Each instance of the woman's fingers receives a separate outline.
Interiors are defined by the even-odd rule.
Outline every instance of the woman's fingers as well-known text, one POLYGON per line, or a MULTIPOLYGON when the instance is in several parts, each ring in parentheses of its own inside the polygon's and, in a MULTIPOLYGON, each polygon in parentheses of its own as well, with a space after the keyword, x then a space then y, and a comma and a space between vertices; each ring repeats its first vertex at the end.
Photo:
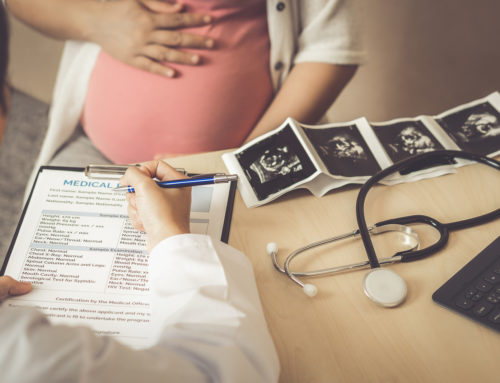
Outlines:
POLYGON ((155 74, 168 77, 175 77, 176 71, 167 64, 197 65, 202 62, 200 55, 195 52, 188 52, 183 49, 209 49, 214 47, 214 39, 203 35, 207 32, 202 28, 196 30, 196 27, 208 25, 212 22, 212 17, 206 14, 200 14, 185 12, 183 6, 157 0, 104 1, 102 11, 97 19, 92 40, 98 44, 111 56, 124 63, 155 74), (195 28, 187 31, 186 28, 195 28))
POLYGON ((209 49, 214 47, 214 40, 208 37, 202 35, 186 33, 182 32, 178 30, 174 31, 165 30, 161 29, 157 29, 150 34, 150 43, 163 45, 171 47, 180 47, 202 49, 209 49))
POLYGON ((143 56, 151 59, 157 62, 167 62, 181 64, 194 65, 199 64, 201 60, 200 55, 193 53, 171 48, 156 44, 150 44, 142 48, 138 53, 143 56))
POLYGON ((182 13, 154 13, 152 16, 153 24, 156 29, 174 29, 194 27, 203 26, 209 24, 213 21, 211 16, 206 14, 201 14, 184 12, 182 13))
POLYGON ((142 5, 149 9, 150 11, 158 13, 176 13, 182 11, 183 7, 183 5, 179 3, 174 3, 174 4, 159 0, 141 0, 142 5))
POLYGON ((145 56, 136 56, 130 64, 138 68, 151 73, 163 76, 170 77, 175 77, 175 70, 159 62, 145 56))

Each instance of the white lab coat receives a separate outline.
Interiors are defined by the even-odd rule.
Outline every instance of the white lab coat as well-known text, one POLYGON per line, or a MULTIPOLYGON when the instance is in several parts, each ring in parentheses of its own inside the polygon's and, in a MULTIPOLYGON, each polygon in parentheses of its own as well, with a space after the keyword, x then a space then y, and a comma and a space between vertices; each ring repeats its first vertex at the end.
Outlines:
POLYGON ((150 257, 151 304, 155 346, 144 350, 134 350, 112 338, 96 336, 90 328, 51 325, 43 314, 33 309, 0 307, 0 383, 45 382, 121 382, 276 382, 279 375, 279 361, 264 318, 250 262, 242 253, 223 243, 214 241, 203 235, 186 234, 172 237, 161 242, 153 250, 150 257))

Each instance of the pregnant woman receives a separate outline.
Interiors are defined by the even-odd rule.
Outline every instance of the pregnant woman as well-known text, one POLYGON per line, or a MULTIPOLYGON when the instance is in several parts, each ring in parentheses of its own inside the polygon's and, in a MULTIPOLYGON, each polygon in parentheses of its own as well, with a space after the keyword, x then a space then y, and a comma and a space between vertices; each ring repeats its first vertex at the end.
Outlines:
POLYGON ((85 165, 89 162, 104 162, 127 163, 144 161, 152 158, 233 148, 276 127, 289 115, 305 123, 317 123, 354 74, 362 57, 353 2, 338 0, 317 0, 305 2, 296 0, 185 0, 182 4, 155 0, 120 0, 108 1, 86 0, 6 0, 10 11, 22 21, 49 36, 67 40, 56 83, 47 134, 36 166, 49 162, 68 165, 85 165))

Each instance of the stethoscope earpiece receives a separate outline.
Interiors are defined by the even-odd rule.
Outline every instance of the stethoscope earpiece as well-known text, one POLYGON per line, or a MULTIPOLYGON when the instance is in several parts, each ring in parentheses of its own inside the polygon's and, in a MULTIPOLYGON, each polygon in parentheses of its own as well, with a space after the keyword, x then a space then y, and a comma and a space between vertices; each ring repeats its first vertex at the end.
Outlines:
POLYGON ((318 291, 316 286, 312 284, 304 284, 303 288, 302 286, 303 291, 306 295, 310 297, 314 297, 317 293, 318 291))
POLYGON ((266 246, 266 252, 271 256, 273 260, 273 264, 277 270, 288 275, 292 280, 301 286, 304 293, 309 297, 313 297, 318 293, 317 288, 315 285, 307 283, 305 284, 298 279, 293 275, 293 272, 287 271, 279 266, 276 259, 278 252, 278 245, 274 242, 269 242, 266 246))
POLYGON ((366 275, 363 281, 363 289, 366 295, 374 302, 384 307, 393 307, 397 306, 403 302, 407 295, 407 286, 404 280, 395 272, 389 269, 375 268, 368 273, 366 275))
POLYGON ((278 249, 278 247, 276 243, 274 242, 269 242, 266 246, 266 250, 268 254, 268 255, 273 256, 277 255, 278 249))

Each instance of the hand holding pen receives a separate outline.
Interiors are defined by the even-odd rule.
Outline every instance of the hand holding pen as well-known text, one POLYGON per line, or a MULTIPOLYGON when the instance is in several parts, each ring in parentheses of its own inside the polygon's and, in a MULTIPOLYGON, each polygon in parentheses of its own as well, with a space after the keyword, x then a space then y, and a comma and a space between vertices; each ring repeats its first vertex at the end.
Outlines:
POLYGON ((234 175, 215 174, 192 177, 187 177, 162 161, 152 161, 143 164, 139 167, 133 166, 128 169, 120 180, 121 184, 130 186, 120 187, 120 190, 127 191, 128 211, 132 224, 137 229, 146 232, 147 244, 149 251, 162 240, 170 236, 189 232, 189 221, 191 202, 191 194, 189 186, 201 185, 232 181, 238 178, 234 175))
POLYGON ((175 179, 188 179, 183 173, 178 172, 163 161, 150 161, 139 167, 130 167, 120 179, 122 185, 131 185, 135 192, 126 194, 128 205, 128 214, 134 227, 139 230, 146 232, 147 246, 149 251, 161 241, 171 236, 189 232, 189 221, 191 201, 191 193, 189 188, 175 188, 169 189, 157 187, 156 182, 153 178, 163 181, 175 179))

